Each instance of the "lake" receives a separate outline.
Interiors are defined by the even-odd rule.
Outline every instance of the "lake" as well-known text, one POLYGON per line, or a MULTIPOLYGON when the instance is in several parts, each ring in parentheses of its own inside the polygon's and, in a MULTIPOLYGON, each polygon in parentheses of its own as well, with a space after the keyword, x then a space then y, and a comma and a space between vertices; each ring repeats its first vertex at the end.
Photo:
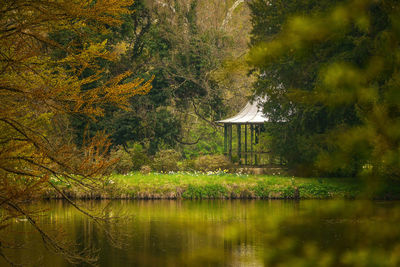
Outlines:
MULTIPOLYGON (((60 201, 52 201, 36 203, 35 208, 50 210, 38 219, 38 223, 54 235, 60 234, 60 239, 64 241, 78 242, 80 249, 90 247, 98 249, 98 265, 103 266, 400 266, 400 202, 382 202, 319 200, 286 201, 282 200, 204 200, 200 201, 176 200, 118 201, 88 201, 79 203, 96 211, 102 211, 109 215, 122 217, 117 221, 100 228, 66 202, 60 201), (108 237, 106 230, 113 238, 108 237)), ((66 261, 60 256, 46 250, 40 238, 27 221, 19 220, 0 232, 1 238, 17 243, 24 244, 24 248, 7 250, 8 255, 17 262, 35 266, 75 266, 66 261)), ((0 258, 0 267, 6 263, 0 258)))

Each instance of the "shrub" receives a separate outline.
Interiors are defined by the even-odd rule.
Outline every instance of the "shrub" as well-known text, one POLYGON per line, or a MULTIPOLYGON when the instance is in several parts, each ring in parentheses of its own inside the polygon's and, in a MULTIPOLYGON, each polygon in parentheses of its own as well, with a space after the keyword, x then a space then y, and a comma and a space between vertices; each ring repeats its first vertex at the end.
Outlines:
POLYGON ((138 171, 136 170, 141 170, 141 168, 142 166, 150 164, 150 160, 143 148, 142 145, 138 144, 134 144, 133 147, 129 148, 128 151, 131 157, 132 163, 132 169, 138 171))
POLYGON ((112 159, 118 159, 118 160, 114 166, 114 170, 118 173, 123 174, 125 174, 131 171, 133 167, 132 159, 129 153, 126 152, 123 148, 119 147, 117 149, 112 151, 110 157, 112 159))
POLYGON ((194 166, 196 170, 204 172, 211 171, 230 169, 232 166, 231 162, 225 156, 221 155, 204 155, 206 156, 201 156, 196 159, 194 163, 194 166))
POLYGON ((179 170, 182 171, 194 171, 195 169, 195 163, 194 165, 195 161, 192 159, 186 159, 178 163, 179 170))
POLYGON ((178 171, 178 161, 179 161, 181 157, 180 153, 174 150, 170 149, 171 150, 161 150, 157 152, 153 160, 153 163, 151 164, 153 169, 159 172, 163 171, 164 172, 174 171, 178 171))
POLYGON ((149 174, 151 171, 151 167, 147 165, 143 165, 140 169, 140 173, 143 174, 149 174))
POLYGON ((185 198, 191 199, 218 198, 224 198, 228 196, 228 190, 223 186, 219 184, 209 184, 204 186, 196 185, 189 185, 187 189, 183 192, 182 197, 185 198))

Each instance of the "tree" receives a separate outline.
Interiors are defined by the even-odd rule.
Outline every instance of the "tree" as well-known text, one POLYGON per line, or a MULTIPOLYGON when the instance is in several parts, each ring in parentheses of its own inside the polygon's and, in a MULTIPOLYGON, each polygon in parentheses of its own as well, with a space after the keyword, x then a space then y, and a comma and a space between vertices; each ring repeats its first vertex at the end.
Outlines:
MULTIPOLYGON (((247 79, 245 72, 229 73, 230 79, 226 78, 227 69, 225 61, 240 56, 246 48, 246 44, 248 33, 240 20, 246 17, 246 8, 244 4, 240 6, 243 10, 236 22, 241 30, 235 31, 238 27, 229 27, 233 10, 239 11, 237 1, 215 1, 177 0, 173 1, 159 1, 153 4, 152 10, 157 22, 153 25, 152 32, 155 43, 162 44, 161 50, 156 47, 157 58, 149 64, 154 68, 160 71, 158 77, 162 77, 160 87, 167 91, 172 98, 168 105, 173 114, 181 124, 181 130, 177 138, 182 145, 186 155, 192 154, 184 143, 196 144, 196 150, 202 141, 211 142, 210 137, 218 136, 214 122, 225 116, 229 107, 241 106, 246 100, 247 91, 245 86, 247 79), (226 20, 226 12, 232 6, 236 7, 229 11, 230 16, 226 20), (232 80, 240 80, 240 88, 232 80), (210 131, 215 133, 210 135, 210 131)), ((204 153, 217 152, 216 150, 210 149, 204 153)), ((218 138, 212 141, 218 142, 218 138)))
MULTIPOLYGON (((308 14, 295 14, 300 9, 295 8, 282 25, 276 24, 275 31, 272 35, 256 32, 249 60, 259 72, 256 87, 258 93, 267 94, 269 100, 264 109, 273 120, 269 131, 277 141, 284 136, 293 140, 280 142, 279 153, 292 163, 298 163, 293 155, 307 160, 308 166, 329 173, 349 175, 367 174, 371 177, 399 177, 399 137, 397 129, 399 124, 398 71, 399 61, 397 55, 399 51, 399 4, 395 1, 339 1, 334 4, 327 2, 309 2, 313 4, 308 14)), ((254 13, 257 5, 264 6, 264 10, 277 18, 274 14, 279 14, 278 1, 272 1, 271 9, 264 1, 256 1, 252 7, 254 13)), ((259 31, 265 23, 260 15, 255 13, 253 20, 255 31, 259 31)))
MULTIPOLYGON (((55 182, 62 181, 91 191, 103 185, 102 175, 112 163, 106 160, 107 151, 110 144, 105 135, 99 134, 85 141, 82 147, 77 147, 69 139, 66 116, 83 114, 93 118, 104 114, 104 104, 111 104, 124 109, 129 109, 129 98, 135 95, 148 93, 151 82, 132 77, 132 72, 125 72, 104 80, 105 74, 96 62, 100 60, 112 60, 116 57, 106 49, 107 41, 98 42, 92 38, 91 33, 107 34, 109 26, 121 24, 121 15, 131 13, 127 8, 133 2, 129 0, 65 1, 30 1, 26 0, 6 1, 2 0, 0 12, 0 111, 0 206, 2 210, 0 220, 0 229, 4 228, 15 218, 26 217, 42 236, 45 243, 56 252, 64 254, 69 261, 92 261, 90 257, 69 249, 67 245, 60 240, 55 240, 35 222, 35 212, 25 204, 40 195, 43 191, 50 187, 62 194, 55 182), (63 43, 55 41, 53 34, 67 31, 76 37, 63 43)), ((69 202, 100 224, 101 219, 82 209, 64 195, 69 202)), ((0 246, 0 255, 8 260, 2 249, 10 245, 2 234, 0 246)))
MULTIPOLYGON (((161 148, 171 148, 182 150, 185 156, 194 156, 201 152, 206 153, 219 152, 223 145, 213 122, 226 115, 229 106, 237 110, 247 101, 246 96, 250 93, 246 69, 242 68, 233 74, 232 64, 223 63, 225 60, 237 57, 247 48, 248 28, 243 26, 238 29, 230 25, 243 24, 248 12, 244 3, 233 5, 233 1, 222 2, 218 1, 146 1, 137 1, 130 8, 136 12, 124 15, 121 27, 113 27, 107 37, 109 47, 115 47, 119 54, 118 59, 113 62, 103 61, 98 63, 112 75, 117 75, 125 71, 131 71, 147 78, 155 74, 155 78, 152 83, 152 90, 147 94, 132 98, 130 102, 131 112, 111 107, 106 108, 105 115, 95 121, 75 116, 71 119, 71 125, 77 136, 76 140, 79 145, 85 133, 103 130, 110 135, 113 145, 121 145, 126 148, 131 142, 139 142, 144 146, 149 154, 154 154, 161 148), (217 137, 211 141, 219 146, 209 146, 210 137, 217 137), (226 11, 232 4, 235 8, 229 11, 229 17, 225 15, 226 11), (89 121, 89 127, 84 127, 89 121), (233 10, 238 13, 233 15, 233 10)), ((67 39, 61 35, 56 38, 67 39)))

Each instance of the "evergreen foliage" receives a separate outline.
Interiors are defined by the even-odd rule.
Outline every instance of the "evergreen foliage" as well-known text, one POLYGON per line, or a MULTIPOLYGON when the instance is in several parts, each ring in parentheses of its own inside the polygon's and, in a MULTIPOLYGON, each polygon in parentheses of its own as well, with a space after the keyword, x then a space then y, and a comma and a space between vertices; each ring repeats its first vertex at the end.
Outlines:
POLYGON ((304 174, 311 174, 307 170, 314 170, 314 174, 321 173, 339 175, 352 176, 364 173, 377 177, 399 177, 399 137, 398 133, 399 117, 398 79, 399 27, 399 4, 395 1, 295 1, 284 7, 280 1, 268 1, 258 0, 251 3, 253 27, 252 48, 248 59, 257 72, 256 93, 269 96, 264 110, 273 122, 266 126, 272 140, 272 151, 286 160, 289 166, 304 174))

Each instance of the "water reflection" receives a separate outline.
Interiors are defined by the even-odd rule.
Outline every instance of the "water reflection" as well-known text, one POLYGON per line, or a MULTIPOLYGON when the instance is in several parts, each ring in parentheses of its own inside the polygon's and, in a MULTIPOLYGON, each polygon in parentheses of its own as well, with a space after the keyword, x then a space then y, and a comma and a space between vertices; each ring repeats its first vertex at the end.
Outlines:
MULTIPOLYGON (((96 228, 93 223, 67 204, 61 201, 40 203, 42 208, 47 208, 52 211, 39 222, 55 232, 66 232, 65 238, 80 242, 81 248, 94 246, 100 249, 99 258, 99 265, 104 266, 400 266, 400 202, 326 201, 307 200, 298 202, 292 201, 263 201, 259 200, 237 201, 164 201, 112 201, 107 210, 113 215, 122 214, 130 220, 122 220, 108 229, 124 241, 124 246, 120 248, 112 246, 102 231, 96 228)), ((33 232, 28 223, 23 221, 15 223, 0 234, 14 241, 26 244, 27 249, 11 251, 11 256, 19 262, 28 262, 35 266, 70 266, 60 256, 54 255, 45 250, 38 236, 33 232)), ((106 207, 106 202, 85 202, 84 204, 100 209, 106 207)))

